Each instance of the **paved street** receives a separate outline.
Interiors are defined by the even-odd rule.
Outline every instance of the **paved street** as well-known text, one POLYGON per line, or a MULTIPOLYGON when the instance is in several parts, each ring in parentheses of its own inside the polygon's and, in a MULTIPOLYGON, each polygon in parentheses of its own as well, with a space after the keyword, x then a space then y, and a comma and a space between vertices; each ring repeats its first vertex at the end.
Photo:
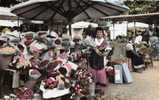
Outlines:
POLYGON ((154 68, 150 68, 145 70, 144 72, 140 74, 141 73, 134 73, 134 72, 132 73, 133 75, 134 82, 131 84, 124 84, 120 85, 114 84, 110 84, 110 85, 107 92, 106 96, 103 97, 103 100, 159 100, 159 60, 158 62, 154 62, 154 68))

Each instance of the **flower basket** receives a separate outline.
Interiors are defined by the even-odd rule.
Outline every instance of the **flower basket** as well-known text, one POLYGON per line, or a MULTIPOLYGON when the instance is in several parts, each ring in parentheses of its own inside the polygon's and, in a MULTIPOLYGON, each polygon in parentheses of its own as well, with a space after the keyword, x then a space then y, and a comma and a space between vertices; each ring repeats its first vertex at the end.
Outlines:
POLYGON ((17 97, 21 100, 31 100, 32 99, 34 95, 32 90, 29 88, 23 87, 21 87, 17 89, 16 92, 17 97))

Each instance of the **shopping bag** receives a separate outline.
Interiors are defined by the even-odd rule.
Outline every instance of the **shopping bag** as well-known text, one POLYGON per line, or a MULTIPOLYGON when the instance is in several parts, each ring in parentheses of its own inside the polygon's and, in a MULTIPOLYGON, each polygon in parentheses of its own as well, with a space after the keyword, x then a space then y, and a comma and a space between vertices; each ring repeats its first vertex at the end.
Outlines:
POLYGON ((122 70, 122 66, 120 65, 114 65, 115 75, 115 76, 114 80, 115 78, 114 83, 118 84, 122 84, 123 82, 122 70))
POLYGON ((122 64, 123 74, 123 78, 126 83, 130 83, 133 82, 132 76, 128 67, 128 64, 124 63, 122 64))

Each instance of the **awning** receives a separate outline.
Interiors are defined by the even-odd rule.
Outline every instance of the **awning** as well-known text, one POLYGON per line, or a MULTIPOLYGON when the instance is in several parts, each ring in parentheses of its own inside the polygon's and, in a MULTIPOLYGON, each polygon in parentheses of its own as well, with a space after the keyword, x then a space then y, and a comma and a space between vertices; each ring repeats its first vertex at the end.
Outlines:
POLYGON ((153 23, 159 24, 159 18, 158 20, 159 16, 159 12, 154 13, 143 14, 129 15, 123 15, 115 16, 103 17, 100 19, 105 20, 109 21, 109 20, 114 22, 119 21, 127 21, 132 22, 130 21, 142 22, 150 24, 155 24, 153 23))

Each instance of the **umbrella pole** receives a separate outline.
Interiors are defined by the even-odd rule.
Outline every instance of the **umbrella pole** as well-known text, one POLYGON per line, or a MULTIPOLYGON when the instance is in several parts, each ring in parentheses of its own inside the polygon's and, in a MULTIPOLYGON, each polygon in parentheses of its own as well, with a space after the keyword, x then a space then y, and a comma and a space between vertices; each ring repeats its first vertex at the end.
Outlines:
POLYGON ((127 36, 127 40, 130 36, 130 34, 128 34, 128 24, 129 22, 127 20, 126 25, 127 30, 126 28, 127 31, 127 35, 126 33, 127 36))
POLYGON ((72 30, 71 23, 69 23, 69 24, 69 35, 72 36, 72 31, 71 28, 72 30))

